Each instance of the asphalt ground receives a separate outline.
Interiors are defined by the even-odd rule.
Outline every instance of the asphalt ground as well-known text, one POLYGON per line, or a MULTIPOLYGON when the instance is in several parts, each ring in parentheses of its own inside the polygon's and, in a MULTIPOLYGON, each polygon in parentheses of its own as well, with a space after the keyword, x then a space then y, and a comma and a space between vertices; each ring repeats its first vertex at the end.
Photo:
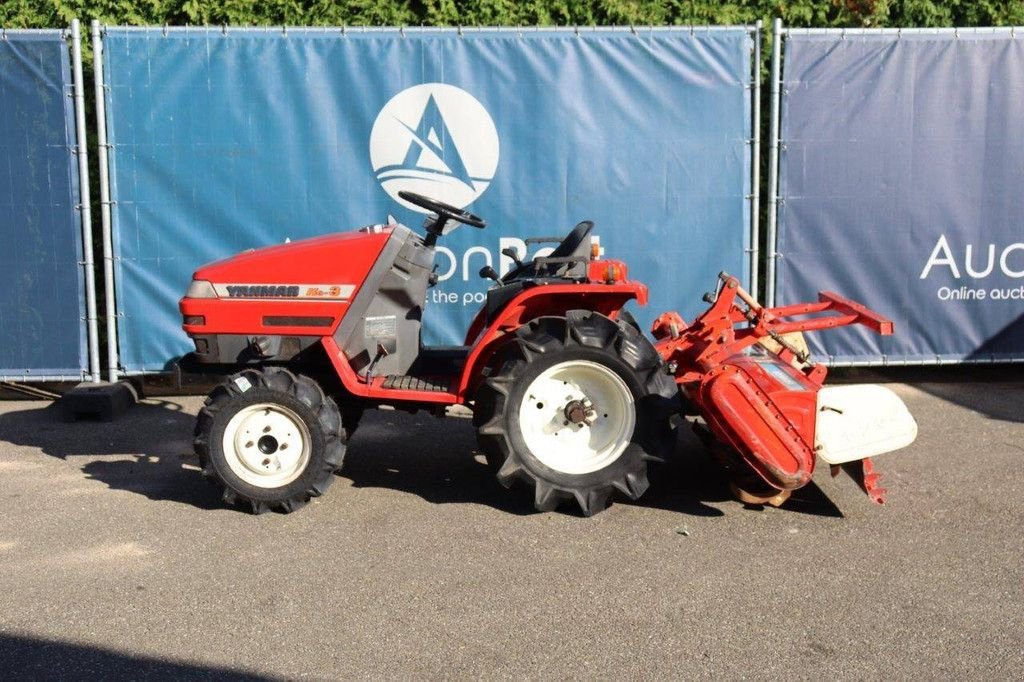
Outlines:
POLYGON ((652 490, 637 504, 618 503, 590 520, 569 513, 533 513, 526 491, 501 489, 475 454, 469 421, 390 412, 370 413, 353 438, 344 470, 327 494, 296 514, 255 516, 223 507, 215 490, 200 479, 189 441, 199 397, 149 399, 115 423, 63 422, 59 409, 44 402, 0 402, 0 669, 6 679, 125 677, 310 678, 693 678, 1024 679, 1024 380, 894 384, 920 423, 920 437, 909 449, 877 458, 889 503, 875 507, 845 474, 832 481, 826 471, 782 509, 750 509, 730 499, 725 482, 689 434, 681 432, 677 462, 652 470, 652 490))

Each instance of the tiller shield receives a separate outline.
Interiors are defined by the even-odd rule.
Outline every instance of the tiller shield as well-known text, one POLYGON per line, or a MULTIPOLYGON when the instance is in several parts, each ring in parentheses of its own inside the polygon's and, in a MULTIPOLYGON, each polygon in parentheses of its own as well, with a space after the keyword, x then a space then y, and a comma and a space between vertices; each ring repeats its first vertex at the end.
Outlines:
POLYGON ((819 301, 765 309, 742 288, 736 278, 722 272, 718 294, 704 296, 712 306, 688 326, 676 312, 665 313, 656 320, 651 331, 658 340, 655 346, 704 423, 696 423, 694 428, 730 474, 734 493, 742 502, 779 505, 795 490, 810 482, 818 456, 829 465, 836 476, 841 466, 855 477, 874 502, 883 503, 885 490, 878 486, 878 475, 867 458, 910 445, 916 437, 917 425, 900 398, 885 387, 870 384, 822 388, 828 369, 811 361, 800 333, 860 324, 884 336, 893 334, 893 322, 859 304, 831 292, 820 292, 819 301))

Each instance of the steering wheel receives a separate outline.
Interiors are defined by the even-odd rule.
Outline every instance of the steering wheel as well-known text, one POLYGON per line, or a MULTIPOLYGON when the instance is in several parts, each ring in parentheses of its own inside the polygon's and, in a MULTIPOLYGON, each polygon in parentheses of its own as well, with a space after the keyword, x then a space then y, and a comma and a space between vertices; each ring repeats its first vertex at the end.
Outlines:
POLYGON ((403 200, 432 212, 438 215, 438 224, 443 223, 446 218, 480 229, 486 228, 486 222, 477 215, 437 200, 412 192, 403 190, 398 192, 398 196, 403 200))
MULTIPOLYGON (((552 258, 566 258, 572 256, 575 252, 585 241, 589 236, 594 226, 593 221, 586 220, 577 224, 572 230, 547 257, 552 258)), ((534 276, 541 276, 549 274, 540 268, 557 270, 565 264, 550 264, 539 266, 531 259, 514 268, 502 278, 501 283, 508 283, 530 272, 534 276)))

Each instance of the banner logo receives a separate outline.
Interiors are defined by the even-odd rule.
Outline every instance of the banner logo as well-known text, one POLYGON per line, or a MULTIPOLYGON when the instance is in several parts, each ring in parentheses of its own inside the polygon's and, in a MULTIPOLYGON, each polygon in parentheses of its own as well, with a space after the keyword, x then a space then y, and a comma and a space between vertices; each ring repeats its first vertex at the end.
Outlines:
POLYGON ((415 192, 461 208, 470 204, 487 189, 496 172, 499 156, 499 142, 497 130, 489 114, 479 101, 462 89, 444 83, 428 83, 411 87, 398 93, 382 109, 375 120, 370 137, 370 158, 376 177, 385 191, 402 205, 421 213, 428 211, 398 199, 398 191, 405 190, 415 192))

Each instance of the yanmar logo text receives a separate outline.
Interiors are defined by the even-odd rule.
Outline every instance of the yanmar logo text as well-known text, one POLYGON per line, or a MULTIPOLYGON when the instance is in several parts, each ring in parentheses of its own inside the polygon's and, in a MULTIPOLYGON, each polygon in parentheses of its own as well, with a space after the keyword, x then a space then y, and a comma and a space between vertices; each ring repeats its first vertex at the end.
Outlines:
POLYGON ((267 285, 228 285, 227 288, 228 297, 247 298, 276 297, 299 297, 299 286, 293 285, 288 286, 284 285, 273 286, 267 285))
POLYGON ((284 298, 303 300, 346 300, 351 296, 355 289, 354 285, 347 284, 213 284, 218 297, 244 299, 284 298))

